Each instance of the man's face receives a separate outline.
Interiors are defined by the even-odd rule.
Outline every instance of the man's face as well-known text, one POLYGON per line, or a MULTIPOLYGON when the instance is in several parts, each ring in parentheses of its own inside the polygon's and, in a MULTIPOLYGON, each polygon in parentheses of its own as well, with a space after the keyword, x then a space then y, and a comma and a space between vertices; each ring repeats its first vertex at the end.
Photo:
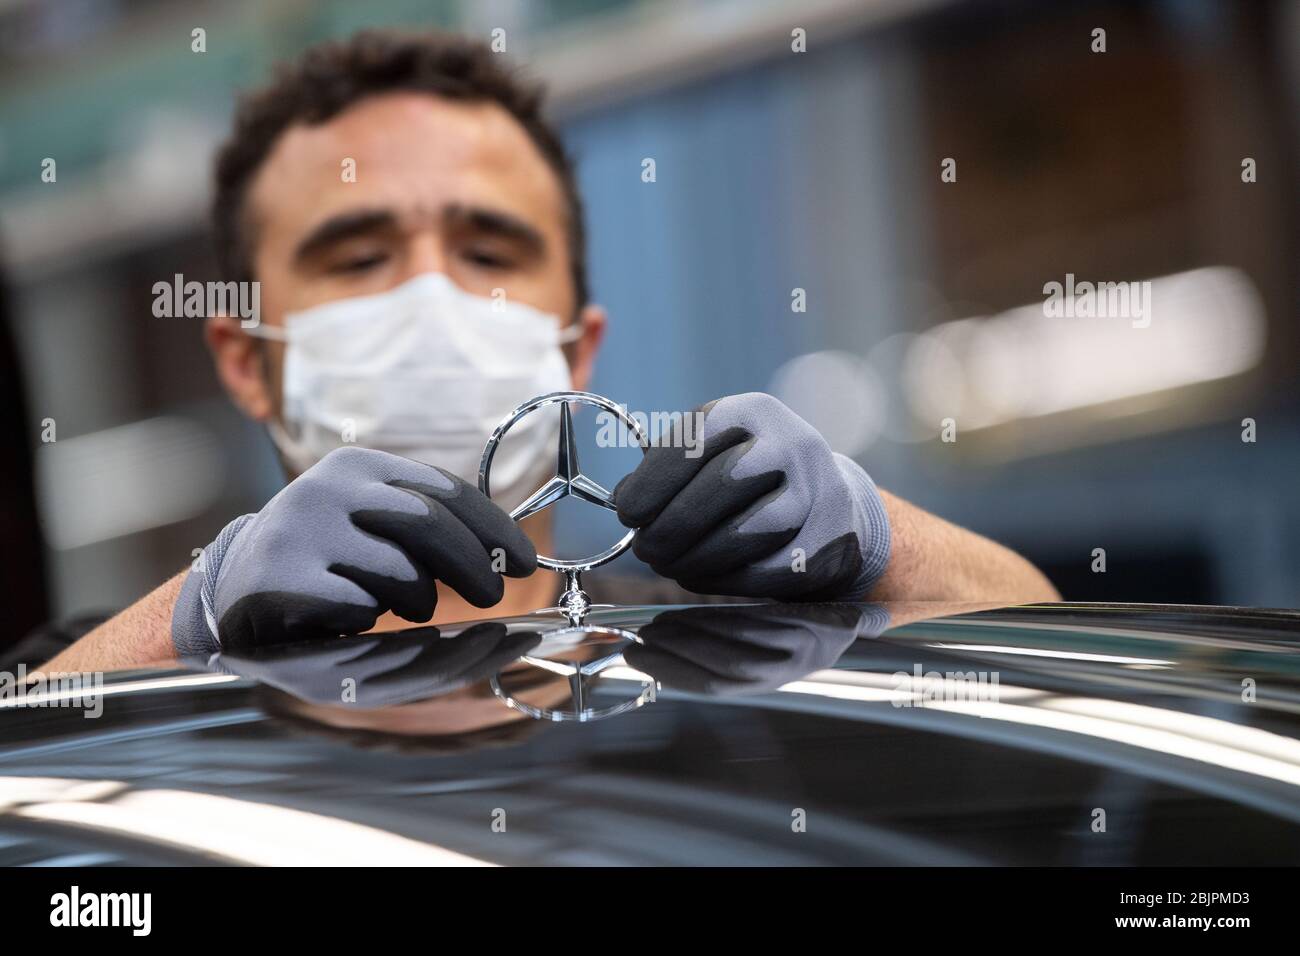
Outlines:
MULTIPOLYGON (((465 291, 485 297, 502 288, 507 299, 571 320, 577 307, 567 235, 568 214, 560 182, 521 126, 497 104, 456 102, 425 93, 391 93, 362 100, 323 125, 294 125, 281 136, 250 185, 245 209, 254 275, 261 283, 261 319, 268 325, 283 325, 286 314, 337 299, 386 291, 424 272, 442 272, 465 291)), ((262 348, 229 319, 210 320, 207 335, 221 377, 232 397, 252 418, 263 420, 279 412, 284 347, 272 342, 262 348)), ((584 336, 568 351, 576 388, 584 388, 605 318, 597 307, 583 310, 584 336)))

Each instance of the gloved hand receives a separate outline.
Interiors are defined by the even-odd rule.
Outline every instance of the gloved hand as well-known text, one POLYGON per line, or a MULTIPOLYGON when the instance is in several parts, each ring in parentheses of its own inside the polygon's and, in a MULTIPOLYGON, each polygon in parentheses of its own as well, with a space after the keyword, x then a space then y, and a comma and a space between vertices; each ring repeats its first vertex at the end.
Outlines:
POLYGON ((881 498, 868 475, 847 457, 833 452, 817 431, 778 400, 766 394, 748 393, 723 398, 700 407, 704 425, 693 438, 703 446, 685 447, 683 429, 675 424, 670 440, 662 437, 615 489, 618 518, 625 526, 639 529, 631 549, 654 570, 693 592, 810 601, 859 600, 883 573, 890 555, 890 530, 881 498))
POLYGON ((275 647, 219 652, 203 660, 204 667, 249 678, 318 705, 351 705, 363 709, 386 707, 432 698, 489 677, 531 650, 542 639, 536 631, 511 632, 500 622, 479 622, 453 636, 443 636, 437 627, 414 628, 391 634, 373 634, 332 638, 291 648, 275 647), (344 688, 349 679, 356 698, 345 699, 344 688))
POLYGON ((833 665, 857 638, 875 637, 889 627, 889 614, 881 604, 828 603, 807 605, 776 604, 696 606, 662 612, 637 630, 642 643, 629 646, 624 653, 627 664, 655 678, 666 686, 695 693, 728 696, 769 691, 833 665))
POLYGON ((184 655, 363 632, 388 610, 414 623, 429 620, 436 606, 435 580, 443 581, 476 607, 489 607, 501 600, 504 585, 492 552, 500 548, 506 575, 523 577, 536 570, 536 554, 532 543, 508 515, 472 486, 444 470, 376 450, 350 446, 333 451, 277 494, 260 512, 235 519, 204 550, 202 562, 186 577, 172 616, 172 638, 179 654, 184 655))

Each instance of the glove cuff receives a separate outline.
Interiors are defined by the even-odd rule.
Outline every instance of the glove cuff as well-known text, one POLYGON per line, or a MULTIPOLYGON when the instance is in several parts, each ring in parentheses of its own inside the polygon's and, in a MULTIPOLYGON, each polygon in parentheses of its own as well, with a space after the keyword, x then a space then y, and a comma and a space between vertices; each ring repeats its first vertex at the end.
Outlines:
POLYGON ((847 595, 848 600, 863 600, 885 571, 891 554, 891 532, 883 501, 872 479, 859 465, 843 454, 835 453, 834 459, 853 496, 859 523, 860 551, 862 566, 847 595))
POLYGON ((221 564, 229 547, 239 532, 256 515, 246 514, 235 519, 222 529, 215 540, 204 548, 198 562, 192 567, 183 584, 174 607, 171 628, 173 644, 179 657, 207 655, 220 649, 220 640, 217 628, 215 590, 221 564))
POLYGON ((876 603, 863 605, 861 609, 861 616, 857 631, 857 638, 876 638, 892 626, 892 616, 886 606, 882 604, 876 603))

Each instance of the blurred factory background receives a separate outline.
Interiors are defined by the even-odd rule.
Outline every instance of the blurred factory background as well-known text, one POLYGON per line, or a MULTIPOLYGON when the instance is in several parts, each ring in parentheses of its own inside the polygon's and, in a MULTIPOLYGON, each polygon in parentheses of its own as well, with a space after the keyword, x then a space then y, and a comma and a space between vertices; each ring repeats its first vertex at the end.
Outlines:
MULTIPOLYGON (((724 394, 759 389, 782 395, 885 486, 926 508, 1016 547, 1045 569, 1068 599, 1300 606, 1300 445, 1297 182, 1300 3, 1161 0, 1146 2, 942 2, 938 0, 643 0, 394 0, 305 2, 116 0, 4 0, 0 5, 0 219, 9 341, 0 342, 5 487, 2 645, 47 615, 123 606, 174 573, 234 515, 259 508, 281 482, 268 440, 223 399, 194 320, 154 318, 151 287, 159 280, 214 277, 206 230, 209 161, 240 88, 263 80, 274 60, 363 26, 505 29, 508 54, 551 85, 554 111, 576 153, 589 216, 592 287, 612 318, 594 389, 638 410, 685 409, 724 394), (1044 316, 1044 283, 1151 280, 1150 322, 1044 316), (57 183, 42 182, 42 162, 57 158, 57 183), (192 29, 206 30, 206 53, 191 52, 192 29), (655 160, 655 182, 642 181, 643 159, 655 160)), ((566 549, 584 547, 582 528, 568 527, 566 549)))

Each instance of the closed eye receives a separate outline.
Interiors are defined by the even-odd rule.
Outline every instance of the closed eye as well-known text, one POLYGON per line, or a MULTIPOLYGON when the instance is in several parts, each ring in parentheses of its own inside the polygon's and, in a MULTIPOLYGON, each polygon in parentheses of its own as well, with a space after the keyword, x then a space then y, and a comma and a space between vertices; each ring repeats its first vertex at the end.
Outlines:
POLYGON ((463 255, 465 260, 479 267, 489 269, 506 269, 514 267, 514 262, 510 257, 489 251, 478 249, 467 249, 463 255))
POLYGON ((350 274, 364 272, 383 264, 388 258, 387 254, 377 253, 345 259, 329 266, 328 272, 339 274, 350 274))

